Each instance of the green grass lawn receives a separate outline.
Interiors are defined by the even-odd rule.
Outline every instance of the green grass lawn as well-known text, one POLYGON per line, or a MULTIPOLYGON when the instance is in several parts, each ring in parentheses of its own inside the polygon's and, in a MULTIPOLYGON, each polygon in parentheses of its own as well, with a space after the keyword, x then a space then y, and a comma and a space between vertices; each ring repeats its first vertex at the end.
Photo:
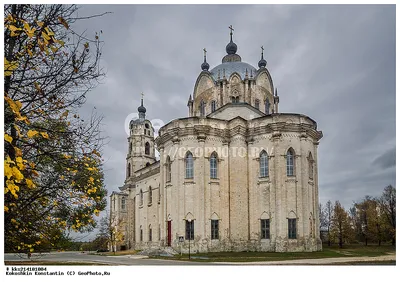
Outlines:
MULTIPOLYGON (((361 257, 366 256, 373 257, 385 255, 391 253, 395 253, 395 247, 391 246, 372 246, 353 245, 349 246, 345 246, 341 248, 335 246, 327 247, 329 246, 324 246, 322 251, 316 252, 290 252, 286 253, 264 252, 229 252, 205 253, 191 254, 191 260, 205 262, 246 262, 269 261, 274 261, 304 259, 334 258, 341 257, 361 257)), ((162 259, 184 260, 188 260, 188 254, 178 255, 172 257, 162 257, 162 259)))

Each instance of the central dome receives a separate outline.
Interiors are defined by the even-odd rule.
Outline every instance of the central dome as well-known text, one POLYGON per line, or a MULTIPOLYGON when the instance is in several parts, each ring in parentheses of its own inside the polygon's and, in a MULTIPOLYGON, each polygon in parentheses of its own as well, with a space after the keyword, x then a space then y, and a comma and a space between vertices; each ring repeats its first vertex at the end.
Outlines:
POLYGON ((246 72, 246 68, 249 78, 252 71, 253 77, 256 75, 257 69, 249 64, 248 63, 235 61, 236 62, 225 62, 213 68, 210 72, 214 80, 218 80, 218 72, 219 74, 220 79, 222 79, 224 74, 224 69, 225 71, 225 77, 228 79, 235 72, 239 74, 242 80, 245 78, 246 72))

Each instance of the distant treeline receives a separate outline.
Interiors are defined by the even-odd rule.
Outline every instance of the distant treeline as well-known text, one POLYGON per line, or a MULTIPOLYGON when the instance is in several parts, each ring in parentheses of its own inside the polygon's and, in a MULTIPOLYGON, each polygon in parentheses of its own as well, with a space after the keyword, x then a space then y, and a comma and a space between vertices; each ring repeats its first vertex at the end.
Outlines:
POLYGON ((352 207, 347 212, 338 200, 333 204, 330 200, 324 205, 320 204, 319 210, 321 237, 322 241, 328 245, 337 244, 341 247, 346 244, 363 242, 366 246, 371 243, 380 245, 389 242, 395 246, 396 228, 396 188, 390 185, 383 189, 381 197, 371 197, 367 195, 359 202, 354 202, 352 207))

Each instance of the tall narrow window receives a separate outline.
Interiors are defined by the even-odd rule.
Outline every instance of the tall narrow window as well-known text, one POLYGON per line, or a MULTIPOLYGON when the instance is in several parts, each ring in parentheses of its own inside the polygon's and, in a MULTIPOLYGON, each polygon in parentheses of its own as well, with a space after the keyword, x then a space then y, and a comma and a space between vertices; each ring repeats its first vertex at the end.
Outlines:
POLYGON ((219 220, 211 220, 211 239, 219 239, 219 220))
POLYGON ((194 238, 194 222, 195 221, 191 220, 192 221, 186 220, 186 224, 185 233, 186 240, 193 240, 194 238))
POLYGON ((158 234, 158 241, 162 240, 161 239, 161 226, 159 223, 158 234))
POLYGON ((152 198, 153 193, 152 195, 152 189, 150 185, 149 188, 149 204, 153 203, 152 202, 152 200, 153 196, 152 198))
POLYGON ((170 182, 171 180, 171 161, 169 156, 167 156, 166 165, 166 182, 170 182))
POLYGON ((256 99, 255 102, 255 108, 259 110, 260 103, 259 99, 256 99))
POLYGON ((270 110, 269 112, 270 107, 270 103, 268 99, 266 99, 265 104, 265 113, 268 114, 269 114, 270 110))
POLYGON ((216 101, 213 100, 211 103, 211 112, 215 112, 216 108, 216 101))
POLYGON ((204 101, 202 100, 200 104, 200 116, 205 116, 205 105, 206 105, 204 101))
POLYGON ((291 147, 287 152, 286 160, 287 164, 287 176, 293 176, 294 174, 294 158, 295 156, 294 151, 291 147))
POLYGON ((210 178, 215 179, 218 177, 218 160, 216 152, 214 152, 211 154, 210 161, 210 178))
POLYGON ((269 176, 268 163, 268 157, 267 153, 263 150, 260 155, 260 177, 267 177, 269 176))
POLYGON ((311 152, 310 151, 308 158, 308 164, 309 168, 308 170, 309 174, 309 178, 312 179, 313 179, 314 171, 314 160, 313 160, 311 152))
POLYGON ((149 239, 148 237, 150 243, 152 240, 152 228, 150 224, 149 226, 149 234, 148 232, 149 239))
POLYGON ((132 147, 133 145, 131 141, 129 144, 129 154, 133 153, 132 152, 132 147))
POLYGON ((295 239, 297 238, 296 229, 296 219, 288 219, 288 238, 291 239, 295 239))
POLYGON ((143 230, 141 225, 140 227, 140 240, 142 243, 143 239, 143 230))
POLYGON ((142 207, 143 203, 143 192, 141 188, 140 192, 140 196, 139 194, 140 198, 140 204, 142 207))
POLYGON ((269 219, 261 219, 261 239, 270 239, 270 223, 269 219))
POLYGON ((127 172, 127 176, 130 177, 131 175, 131 165, 132 164, 128 163, 127 172))
POLYGON ((194 174, 193 171, 193 156, 191 152, 189 152, 186 154, 185 161, 185 178, 190 179, 192 179, 194 174))
POLYGON ((150 146, 149 142, 146 142, 145 145, 145 153, 146 155, 150 155, 150 146))
POLYGON ((121 209, 124 210, 125 210, 126 206, 126 201, 125 197, 122 197, 121 202, 121 209))

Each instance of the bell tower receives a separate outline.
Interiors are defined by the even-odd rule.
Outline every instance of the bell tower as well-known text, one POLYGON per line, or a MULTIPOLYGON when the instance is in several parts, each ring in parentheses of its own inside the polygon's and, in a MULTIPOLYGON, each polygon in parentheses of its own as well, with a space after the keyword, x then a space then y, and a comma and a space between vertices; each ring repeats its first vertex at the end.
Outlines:
POLYGON ((128 149, 126 167, 126 181, 133 177, 136 171, 152 164, 156 161, 155 155, 154 136, 154 129, 150 121, 145 118, 146 109, 143 105, 143 92, 142 95, 141 104, 138 108, 139 118, 135 120, 131 120, 129 127, 130 129, 130 135, 128 138, 128 149))

